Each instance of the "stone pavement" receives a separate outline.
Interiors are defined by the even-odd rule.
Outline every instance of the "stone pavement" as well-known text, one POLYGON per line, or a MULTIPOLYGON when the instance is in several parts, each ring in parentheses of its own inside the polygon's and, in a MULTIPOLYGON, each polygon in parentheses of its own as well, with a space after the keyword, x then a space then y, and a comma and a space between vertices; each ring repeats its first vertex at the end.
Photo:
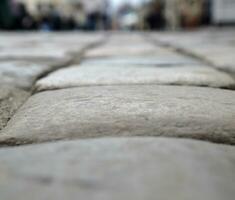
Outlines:
POLYGON ((192 200, 202 199, 213 200, 233 200, 235 195, 235 69, 234 55, 235 49, 235 29, 206 29, 187 33, 142 33, 138 32, 84 33, 0 33, 0 40, 0 199, 7 200, 17 199, 21 200, 42 199, 50 200, 79 199, 114 199, 179 200, 183 199, 192 200))

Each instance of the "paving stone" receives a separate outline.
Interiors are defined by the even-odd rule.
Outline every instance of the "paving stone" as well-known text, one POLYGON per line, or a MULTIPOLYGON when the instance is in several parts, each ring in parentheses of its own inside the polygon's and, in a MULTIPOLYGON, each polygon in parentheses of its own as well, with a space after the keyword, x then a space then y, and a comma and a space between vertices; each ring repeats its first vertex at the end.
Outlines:
MULTIPOLYGON (((6 48, 7 49, 12 48, 14 51, 14 49, 25 48, 29 48, 40 49, 40 48, 44 49, 44 50, 48 48, 51 49, 51 48, 56 49, 55 47, 59 47, 57 52, 63 52, 72 49, 80 49, 80 47, 95 43, 96 43, 103 40, 104 34, 98 33, 92 33, 70 32, 52 33, 53 32, 47 33, 41 33, 43 32, 37 33, 22 33, 9 32, 5 33, 1 33, 0 38, 0 48, 2 49, 6 48)), ((42 55, 45 53, 44 51, 42 55)))
POLYGON ((198 66, 199 62, 193 59, 175 54, 170 55, 166 55, 141 56, 132 57, 132 56, 115 57, 99 58, 91 58, 83 60, 82 64, 85 65, 146 65, 163 66, 163 65, 167 66, 176 65, 187 65, 192 64, 190 65, 196 64, 198 66))
POLYGON ((192 138, 211 141, 221 143, 235 144, 235 125, 234 121, 235 117, 235 92, 227 90, 195 87, 173 86, 139 85, 131 86, 108 86, 84 87, 42 92, 30 97, 29 99, 12 118, 0 136, 0 145, 10 145, 41 142, 64 139, 84 138, 110 136, 163 136, 192 138))
POLYGON ((9 86, 3 85, 1 83, 0 92, 0 130, 4 127, 12 116, 21 105, 25 102, 29 95, 28 93, 19 89, 14 88, 9 86))
MULTIPOLYGON (((1 46, 0 56, 0 60, 13 59, 55 59, 53 60, 61 59, 59 60, 67 59, 71 59, 71 55, 75 53, 78 54, 84 50, 84 49, 92 44, 99 42, 94 34, 94 40, 90 35, 88 38, 84 37, 83 39, 77 36, 78 39, 73 39, 76 37, 67 35, 62 35, 62 38, 55 35, 49 35, 49 37, 42 36, 35 39, 36 38, 29 38, 28 40, 22 39, 24 41, 20 44, 18 43, 15 45, 8 44, 1 46)), ((4 38, 8 41, 11 40, 8 38, 4 38)), ((17 39, 21 41, 20 37, 17 39)), ((0 40, 1 42, 1 37, 0 40)))
POLYGON ((203 47, 191 48, 189 51, 191 50, 192 53, 208 61, 214 65, 214 66, 224 70, 228 70, 235 73, 235 60, 234 56, 235 52, 235 47, 225 47, 221 45, 220 45, 218 49, 218 45, 207 45, 210 46, 205 48, 203 47))
POLYGON ((13 48, 11 47, 7 48, 3 48, 0 52, 0 58, 1 60, 6 59, 28 59, 32 58, 43 59, 65 59, 69 57, 68 52, 63 49, 64 48, 52 47, 47 47, 49 46, 43 47, 42 46, 36 47, 29 46, 25 47, 17 47, 13 48))
POLYGON ((235 151, 234 147, 223 145, 217 145, 205 142, 200 142, 191 140, 154 138, 117 138, 107 139, 97 139, 55 143, 3 149, 0 150, 0 192, 2 200, 10 200, 14 199, 23 200, 39 200, 43 199, 48 200, 80 199, 113 200, 127 199, 134 200, 155 200, 156 198, 164 200, 171 199, 179 200, 184 199, 196 200, 200 199, 215 200, 233 200, 235 193, 234 187, 235 177, 235 151))
POLYGON ((84 56, 85 58, 100 57, 119 56, 130 56, 149 55, 159 53, 164 53, 164 54, 168 53, 161 48, 157 48, 156 46, 150 44, 144 43, 137 43, 132 45, 129 43, 121 43, 120 41, 120 43, 116 45, 114 44, 110 45, 108 44, 97 48, 91 49, 86 52, 84 56))
POLYGON ((210 30, 177 34, 173 33, 169 34, 157 34, 152 36, 156 40, 160 41, 171 46, 183 49, 186 51, 210 62, 215 66, 221 69, 230 71, 235 73, 235 62, 234 57, 235 51, 235 47, 234 30, 230 31, 228 28, 224 31, 218 30, 210 30))
POLYGON ((205 86, 223 88, 235 88, 235 81, 233 78, 226 74, 205 66, 201 66, 161 67, 153 67, 127 66, 123 65, 119 66, 111 66, 79 65, 81 66, 76 66, 59 70, 40 80, 36 83, 36 87, 37 91, 57 89, 80 86, 101 85, 120 85, 124 84, 128 85, 133 84, 156 84, 179 85, 186 85, 205 86))
POLYGON ((2 84, 13 85, 13 86, 25 89, 30 89, 33 85, 37 78, 38 77, 43 74, 55 68, 55 67, 52 62, 50 63, 41 61, 40 63, 31 61, 33 62, 26 61, 28 62, 22 61, 2 61, 4 62, 0 62, 0 84, 2 84))
POLYGON ((130 33, 116 32, 118 33, 113 32, 112 33, 108 35, 109 36, 105 38, 105 42, 103 43, 102 47, 105 46, 109 46, 107 45, 114 46, 119 46, 123 45, 128 47, 137 45, 138 47, 138 44, 143 44, 153 45, 150 43, 148 43, 144 37, 140 35, 140 33, 130 33))

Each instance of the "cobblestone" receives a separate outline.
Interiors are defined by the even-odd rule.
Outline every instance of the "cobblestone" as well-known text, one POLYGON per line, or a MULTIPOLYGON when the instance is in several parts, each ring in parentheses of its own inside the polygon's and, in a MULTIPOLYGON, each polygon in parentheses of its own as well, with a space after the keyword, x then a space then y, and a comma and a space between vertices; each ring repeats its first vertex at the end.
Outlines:
POLYGON ((116 65, 112 66, 108 65, 104 66, 86 65, 82 65, 78 66, 74 66, 69 68, 59 70, 40 80, 36 84, 37 91, 46 90, 58 89, 81 86, 104 85, 120 85, 143 84, 151 84, 174 85, 182 85, 203 86, 223 88, 228 88, 235 89, 235 81, 228 75, 222 72, 217 71, 207 66, 183 66, 165 67, 143 66, 121 65, 116 65))
POLYGON ((177 86, 133 85, 135 86, 107 86, 85 87, 42 92, 31 97, 10 121, 7 127, 0 136, 0 144, 7 144, 8 141, 18 141, 18 143, 27 143, 42 142, 61 139, 67 139, 112 136, 158 136, 160 135, 178 137, 186 137, 224 143, 235 144, 235 125, 234 121, 235 117, 235 93, 227 90, 177 86))
POLYGON ((156 42, 157 41, 166 45, 177 48, 181 48, 183 50, 209 62, 219 69, 226 70, 235 73, 235 57, 233 56, 235 51, 235 41, 234 37, 235 33, 234 29, 224 31, 222 30, 216 30, 212 29, 212 30, 192 33, 172 34, 160 35, 162 34, 153 35, 153 39, 154 37, 156 42))
POLYGON ((203 29, 198 31, 146 33, 137 32, 83 33, 0 33, 0 174, 0 200, 63 199, 112 199, 116 200, 161 199, 185 199, 234 200, 235 140, 235 93, 234 89, 235 73, 234 56, 235 50, 234 29, 203 29))
POLYGON ((215 200, 233 200, 235 195, 234 186, 235 176, 234 159, 235 161, 234 147, 211 144, 205 142, 201 142, 188 140, 145 138, 98 139, 56 143, 0 150, 0 189, 1 199, 8 200, 16 199, 20 200, 31 199, 39 200, 44 199, 53 200, 76 199, 106 200, 113 199, 115 200, 126 199, 140 200, 145 199, 151 200, 160 199, 185 199, 196 200, 200 199, 215 200))

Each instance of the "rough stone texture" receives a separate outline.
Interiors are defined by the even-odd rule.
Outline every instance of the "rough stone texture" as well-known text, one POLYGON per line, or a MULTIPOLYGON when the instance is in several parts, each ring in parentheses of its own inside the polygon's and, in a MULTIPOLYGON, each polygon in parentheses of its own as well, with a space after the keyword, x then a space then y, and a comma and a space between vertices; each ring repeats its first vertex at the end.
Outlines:
POLYGON ((15 61, 3 61, 5 62, 0 62, 0 84, 3 84, 12 85, 20 88, 27 89, 31 88, 34 83, 38 77, 48 71, 52 70, 54 68, 53 67, 52 63, 48 65, 47 63, 43 62, 39 63, 35 62, 15 61))
POLYGON ((124 84, 128 85, 133 84, 157 84, 186 85, 205 86, 223 88, 235 88, 235 80, 228 75, 222 72, 220 72, 206 66, 200 66, 168 67, 150 67, 146 66, 142 67, 138 66, 123 66, 125 65, 117 66, 87 66, 76 66, 64 69, 59 70, 40 80, 36 84, 37 91, 46 90, 64 88, 80 86, 97 85, 117 85, 124 84))
POLYGON ((235 125, 234 121, 235 117, 235 92, 227 90, 195 87, 173 86, 139 85, 133 86, 111 86, 85 87, 43 92, 32 96, 21 108, 10 121, 4 131, 0 136, 0 145, 13 145, 27 143, 33 143, 63 139, 83 138, 109 136, 163 136, 192 138, 213 141, 213 142, 235 144, 235 125))
POLYGON ((14 199, 23 200, 60 200, 69 199, 110 200, 110 199, 117 200, 123 199, 127 200, 153 200, 157 199, 166 200, 170 199, 181 200, 183 199, 192 200, 204 199, 209 200, 233 200, 235 195, 234 185, 235 179, 235 148, 230 146, 210 144, 210 143, 179 139, 135 138, 119 138, 113 139, 98 139, 67 142, 61 142, 53 144, 38 145, 7 149, 0 149, 0 194, 2 200, 10 200, 14 199))
POLYGON ((29 95, 28 93, 19 89, 18 89, 4 85, 1 85, 0 90, 0 130, 4 127, 15 112, 26 100, 29 95))

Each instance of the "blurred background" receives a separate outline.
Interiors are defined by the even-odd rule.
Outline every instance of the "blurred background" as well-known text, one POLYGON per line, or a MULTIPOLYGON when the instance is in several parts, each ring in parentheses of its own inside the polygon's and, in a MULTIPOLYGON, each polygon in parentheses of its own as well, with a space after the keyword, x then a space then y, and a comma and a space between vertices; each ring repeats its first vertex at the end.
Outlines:
POLYGON ((5 30, 28 30, 51 31, 78 30, 85 30, 89 31, 100 30, 172 30, 192 29, 203 26, 223 26, 228 25, 233 26, 235 23, 235 0, 127 0, 129 1, 121 0, 0 0, 0 29, 5 30))

